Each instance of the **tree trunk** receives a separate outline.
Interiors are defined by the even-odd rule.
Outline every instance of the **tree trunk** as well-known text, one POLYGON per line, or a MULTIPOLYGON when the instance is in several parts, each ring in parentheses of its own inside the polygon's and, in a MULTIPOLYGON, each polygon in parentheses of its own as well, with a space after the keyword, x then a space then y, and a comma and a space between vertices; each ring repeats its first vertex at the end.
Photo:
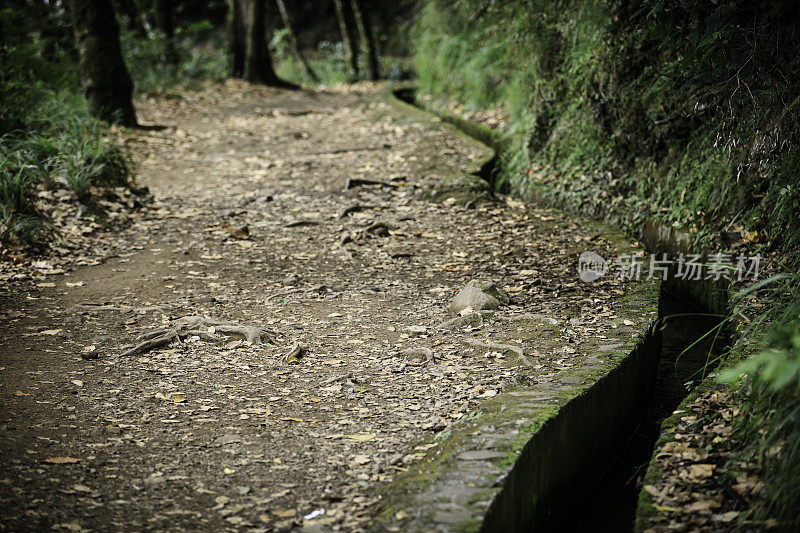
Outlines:
POLYGON ((318 83, 320 81, 318 77, 311 67, 307 60, 300 50, 287 9, 283 0, 276 0, 276 2, 282 18, 285 29, 286 28, 292 53, 301 64, 309 77, 313 82, 318 83))
POLYGON ((343 0, 334 0, 334 4, 340 28, 348 71, 348 81, 353 82, 358 81, 358 50, 356 33, 352 19, 353 17, 348 4, 344 4, 343 0))
POLYGON ((372 24, 367 10, 363 5, 362 0, 350 0, 351 7, 360 36, 361 41, 365 47, 367 76, 369 80, 376 80, 380 79, 380 69, 376 43, 372 24))
POLYGON ((137 36, 142 39, 147 39, 147 33, 134 0, 117 0, 118 7, 121 13, 125 15, 127 24, 126 25, 127 30, 135 32, 137 36))
POLYGON ((72 0, 72 19, 76 42, 80 56, 79 67, 80 80, 92 115, 111 122, 116 122, 128 126, 137 125, 132 99, 133 84, 124 63, 119 38, 119 29, 110 0, 72 0))
POLYGON ((165 60, 173 64, 178 62, 178 55, 175 48, 174 37, 174 29, 173 4, 172 0, 155 0, 154 5, 156 27, 161 32, 165 39, 165 60))
POLYGON ((246 47, 246 29, 244 19, 242 0, 228 0, 229 45, 230 65, 230 76, 237 78, 244 78, 246 47))
POLYGON ((254 82, 268 84, 272 84, 278 80, 274 72, 267 45, 265 26, 265 0, 249 0, 250 8, 247 23, 247 48, 245 66, 245 79, 254 82))
MULTIPOLYGON (((296 89, 296 85, 281 80, 275 72, 268 47, 265 0, 233 0, 234 8, 234 23, 237 15, 242 18, 238 28, 242 33, 235 32, 232 38, 234 43, 241 37, 244 46, 242 63, 243 71, 240 77, 252 82, 265 84, 270 86, 296 89)), ((233 64, 235 70, 238 66, 235 47, 234 51, 233 64)), ((232 28, 237 30, 237 24, 233 23, 232 28)))

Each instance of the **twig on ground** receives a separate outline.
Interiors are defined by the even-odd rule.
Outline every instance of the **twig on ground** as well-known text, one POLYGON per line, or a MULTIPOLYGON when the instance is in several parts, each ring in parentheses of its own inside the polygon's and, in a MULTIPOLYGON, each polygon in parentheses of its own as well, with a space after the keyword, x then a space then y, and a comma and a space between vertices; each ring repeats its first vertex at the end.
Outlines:
POLYGON ((349 178, 346 182, 344 190, 348 190, 360 186, 379 186, 394 189, 398 187, 396 184, 389 183, 381 181, 358 178, 349 178))

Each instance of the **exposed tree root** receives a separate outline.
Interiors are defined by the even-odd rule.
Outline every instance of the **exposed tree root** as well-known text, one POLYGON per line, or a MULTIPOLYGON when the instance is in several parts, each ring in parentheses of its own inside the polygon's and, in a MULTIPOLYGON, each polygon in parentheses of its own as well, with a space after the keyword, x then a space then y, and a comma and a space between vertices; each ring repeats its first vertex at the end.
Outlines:
POLYGON ((156 337, 148 339, 125 351, 120 355, 125 356, 130 356, 148 352, 149 351, 169 344, 174 340, 181 340, 177 331, 173 330, 156 337))
MULTIPOLYGON (((172 321, 169 327, 159 329, 147 332, 137 337, 138 344, 123 352, 122 356, 127 356, 145 353, 149 351, 169 344, 174 341, 180 342, 183 338, 195 336, 206 342, 220 342, 224 338, 216 334, 232 336, 240 336, 246 341, 256 345, 263 342, 275 344, 274 337, 275 333, 263 328, 220 321, 206 317, 194 316, 187 316, 172 321)), ((106 306, 111 310, 119 310, 112 306, 106 306)))
POLYGON ((512 345, 496 343, 489 341, 484 341, 472 338, 466 340, 467 344, 474 347, 481 347, 494 350, 510 351, 516 354, 523 364, 527 366, 532 366, 532 364, 524 354, 523 350, 519 347, 512 345))
POLYGON ((224 335, 237 335, 254 344, 259 344, 263 342, 274 344, 273 337, 275 333, 262 328, 257 327, 224 322, 205 317, 193 316, 187 316, 174 321, 175 328, 183 335, 188 335, 190 332, 207 334, 220 333, 224 335), (201 327, 209 328, 209 331, 200 330, 201 327))

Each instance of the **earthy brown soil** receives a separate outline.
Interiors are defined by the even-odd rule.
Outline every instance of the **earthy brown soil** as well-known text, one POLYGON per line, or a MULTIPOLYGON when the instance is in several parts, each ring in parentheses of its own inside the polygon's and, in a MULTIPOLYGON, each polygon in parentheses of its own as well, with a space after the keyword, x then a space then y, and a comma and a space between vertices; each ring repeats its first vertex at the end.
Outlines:
POLYGON ((581 341, 602 338, 608 299, 624 293, 615 281, 580 285, 575 270, 578 252, 588 248, 603 252, 610 245, 563 214, 500 199, 425 201, 422 193, 479 157, 478 148, 437 121, 407 118, 389 109, 380 91, 371 87, 333 92, 283 92, 231 82, 136 102, 140 120, 167 129, 117 133, 139 163, 138 180, 152 190, 157 200, 119 233, 93 232, 95 260, 69 261, 71 250, 61 250, 61 263, 43 262, 39 274, 87 262, 64 275, 9 281, 2 297, 0 381, 0 469, 0 530, 287 530, 294 527, 367 530, 382 487, 430 450, 416 446, 425 436, 442 430, 517 378, 548 380, 550 374, 579 363, 569 359, 581 341), (557 353, 542 353, 518 340, 534 365, 523 373, 513 353, 494 352, 465 341, 499 334, 496 326, 479 324, 453 331, 437 329, 448 318, 447 302, 470 279, 493 279, 513 296, 505 315, 532 313, 558 320, 556 339, 565 346, 557 353), (193 335, 143 354, 121 356, 141 335, 192 315, 271 330, 274 343, 253 344, 204 326, 204 332, 223 338, 216 342, 193 335), (403 351, 420 347, 432 349, 433 359, 403 351), (383 182, 346 188, 349 179, 383 182), (100 310, 82 304, 117 306, 100 310))

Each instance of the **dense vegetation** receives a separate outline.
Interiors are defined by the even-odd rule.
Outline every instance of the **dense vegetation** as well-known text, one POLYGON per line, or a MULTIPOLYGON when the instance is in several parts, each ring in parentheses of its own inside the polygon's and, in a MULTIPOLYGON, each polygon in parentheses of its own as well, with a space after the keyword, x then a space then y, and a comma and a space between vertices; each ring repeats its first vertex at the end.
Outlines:
POLYGON ((738 225, 757 232, 751 238, 772 248, 798 249, 800 233, 783 229, 797 226, 800 194, 798 190, 798 108, 800 63, 797 52, 797 7, 791 3, 641 1, 637 2, 487 2, 428 1, 416 31, 416 63, 422 92, 462 101, 473 108, 502 107, 511 117, 505 132, 516 143, 512 158, 506 162, 506 176, 522 189, 538 180, 548 182, 557 194, 599 216, 612 207, 618 216, 655 214, 684 228, 716 235, 738 225))
POLYGON ((46 189, 65 188, 73 192, 77 201, 89 202, 93 185, 126 185, 130 167, 122 152, 103 137, 103 125, 89 114, 87 106, 79 92, 72 37, 63 11, 49 11, 45 4, 21 3, 15 9, 7 8, 0 11, 0 45, 3 61, 0 77, 0 171, 0 240, 19 243, 41 244, 52 231, 36 206, 37 192, 46 189), (37 21, 36 29, 32 27, 31 21, 37 21))
POLYGON ((740 442, 742 454, 758 453, 770 485, 764 512, 794 523, 800 495, 796 485, 800 455, 800 423, 797 400, 800 387, 800 295, 798 277, 789 273, 800 267, 800 53, 800 15, 796 2, 684 2, 673 0, 511 2, 502 0, 468 1, 427 0, 414 34, 420 91, 443 102, 458 101, 468 110, 501 109, 509 118, 500 131, 511 147, 505 154, 501 178, 523 194, 533 189, 544 192, 554 203, 620 224, 634 232, 648 216, 691 233, 696 246, 717 249, 733 241, 762 252, 777 254, 787 273, 736 296, 730 323, 738 323, 738 341, 730 352, 729 365, 754 352, 764 352, 725 374, 732 383, 745 371, 750 376, 739 389, 746 400, 740 442), (786 452, 768 459, 765 451, 777 445, 786 452))

